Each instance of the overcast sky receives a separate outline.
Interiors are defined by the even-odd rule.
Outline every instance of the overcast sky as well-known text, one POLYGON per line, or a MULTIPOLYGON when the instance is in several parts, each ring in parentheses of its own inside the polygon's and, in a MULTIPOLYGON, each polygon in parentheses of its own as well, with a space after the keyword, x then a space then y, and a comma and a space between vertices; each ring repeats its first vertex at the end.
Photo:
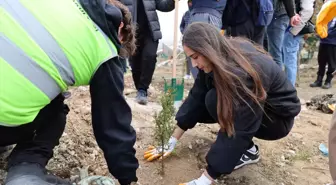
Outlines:
MULTIPOLYGON (((174 22, 175 10, 172 11, 167 13, 157 11, 158 13, 161 29, 161 30, 163 37, 160 41, 160 43, 165 43, 167 45, 173 45, 174 33, 174 22)), ((179 28, 180 23, 183 15, 188 8, 186 0, 181 0, 179 3, 179 10, 178 29, 178 38, 180 41, 181 37, 181 34, 179 28)), ((158 50, 162 49, 160 44, 158 50)))

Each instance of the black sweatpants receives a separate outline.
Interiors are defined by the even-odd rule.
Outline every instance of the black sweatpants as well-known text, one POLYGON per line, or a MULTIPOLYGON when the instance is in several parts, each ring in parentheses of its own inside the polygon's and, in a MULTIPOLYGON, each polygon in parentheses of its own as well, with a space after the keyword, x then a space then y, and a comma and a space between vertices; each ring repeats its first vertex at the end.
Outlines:
POLYGON ((244 37, 250 40, 255 42, 256 44, 263 45, 264 41, 264 35, 266 31, 265 27, 263 26, 255 26, 255 25, 252 19, 248 19, 247 21, 241 24, 237 25, 233 27, 229 27, 227 34, 230 36, 235 37, 244 37))
MULTIPOLYGON (((219 131, 216 141, 211 147, 206 157, 207 165, 208 163, 207 171, 211 177, 215 178, 215 179, 224 174, 230 174, 237 164, 243 153, 254 145, 252 139, 254 137, 265 140, 275 140, 280 139, 288 135, 293 126, 294 118, 285 119, 275 115, 265 108, 265 111, 269 117, 263 116, 263 112, 256 109, 257 107, 251 104, 250 104, 255 110, 254 114, 248 106, 244 106, 235 111, 235 119, 234 117, 235 125, 235 136, 230 138, 223 132, 219 131)), ((218 123, 217 110, 217 97, 216 90, 212 89, 206 94, 205 101, 207 112, 204 112, 202 119, 197 122, 201 123, 218 123)))
POLYGON ((132 70, 132 74, 134 83, 137 90, 142 90, 147 91, 152 80, 152 77, 154 73, 157 60, 156 61, 157 55, 158 41, 153 40, 151 34, 150 36, 150 31, 142 31, 140 28, 137 32, 137 49, 135 55, 130 58, 130 63, 132 70))
MULTIPOLYGON (((288 135, 288 134, 292 128, 294 123, 294 118, 290 118, 288 119, 279 117, 269 110, 270 109, 265 108, 265 113, 267 113, 263 115, 261 123, 259 128, 257 132, 254 136, 254 137, 265 140, 277 140, 282 138, 288 135)), ((199 121, 199 122, 204 123, 218 123, 217 110, 217 96, 214 88, 207 93, 205 101, 205 104, 208 111, 209 112, 205 113, 204 119, 199 121)))
POLYGON ((49 160, 53 155, 53 148, 59 144, 59 140, 65 128, 66 122, 66 116, 69 111, 68 106, 64 104, 64 97, 60 94, 46 106, 41 110, 33 122, 17 127, 0 127, 0 146, 6 146, 16 144, 16 145, 9 157, 8 163, 8 167, 24 162, 37 163, 45 167, 49 160))
POLYGON ((319 47, 318 60, 318 64, 319 66, 318 71, 318 75, 323 77, 325 74, 325 70, 327 63, 328 65, 328 69, 326 74, 327 76, 327 80, 329 77, 330 81, 332 78, 332 74, 336 69, 336 45, 326 44, 321 43, 319 47))

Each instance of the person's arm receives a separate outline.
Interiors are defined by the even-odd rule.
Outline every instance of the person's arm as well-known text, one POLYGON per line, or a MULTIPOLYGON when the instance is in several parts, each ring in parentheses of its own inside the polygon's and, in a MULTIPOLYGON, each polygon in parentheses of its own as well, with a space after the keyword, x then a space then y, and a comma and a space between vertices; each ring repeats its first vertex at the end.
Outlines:
POLYGON ((202 117, 207 110, 205 104, 205 97, 208 90, 207 89, 205 81, 205 75, 203 71, 199 71, 198 75, 191 90, 190 91, 188 96, 184 102, 179 109, 177 113, 175 118, 177 122, 178 127, 185 131, 194 127, 197 123, 203 119, 202 117))
POLYGON ((169 12, 173 10, 174 10, 175 6, 175 0, 155 0, 156 4, 156 9, 163 12, 169 12))
POLYGON ((304 27, 306 23, 310 20, 314 12, 314 0, 300 0, 301 11, 299 12, 301 19, 301 20, 298 25, 291 27, 293 28, 289 31, 294 35, 297 35, 304 27))
POLYGON ((126 185, 137 181, 136 171, 139 165, 135 153, 134 145, 136 140, 136 133, 131 125, 132 117, 131 110, 126 101, 123 95, 124 86, 122 65, 118 58, 113 58, 101 65, 92 78, 90 85, 90 89, 92 105, 92 124, 94 132, 98 145, 103 151, 109 170, 114 177, 117 178, 121 185, 126 185))
POLYGON ((296 12, 294 0, 282 0, 282 1, 284 5, 288 16, 291 18, 296 15, 296 12))
POLYGON ((186 25, 186 21, 185 21, 187 14, 187 12, 185 12, 182 18, 180 25, 180 31, 182 35, 184 32, 185 27, 186 25))
POLYGON ((336 17, 336 0, 330 0, 326 2, 325 2, 322 7, 320 11, 317 16, 316 23, 316 31, 320 38, 326 38, 328 35, 328 23, 336 17))

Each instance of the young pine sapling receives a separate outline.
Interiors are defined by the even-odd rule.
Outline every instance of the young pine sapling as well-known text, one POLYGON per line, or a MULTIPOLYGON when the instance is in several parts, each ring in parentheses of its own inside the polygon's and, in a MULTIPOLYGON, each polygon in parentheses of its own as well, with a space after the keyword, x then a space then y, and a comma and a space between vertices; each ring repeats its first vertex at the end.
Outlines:
MULTIPOLYGON (((175 125, 174 117, 175 113, 174 102, 174 95, 173 91, 170 89, 161 97, 160 101, 162 108, 162 109, 158 114, 156 113, 154 117, 155 119, 155 139, 157 146, 161 147, 162 148, 158 149, 161 153, 162 157, 164 153, 164 150, 168 148, 167 144, 173 132, 175 125)), ((161 158, 161 174, 164 175, 164 163, 163 161, 164 157, 161 158)))

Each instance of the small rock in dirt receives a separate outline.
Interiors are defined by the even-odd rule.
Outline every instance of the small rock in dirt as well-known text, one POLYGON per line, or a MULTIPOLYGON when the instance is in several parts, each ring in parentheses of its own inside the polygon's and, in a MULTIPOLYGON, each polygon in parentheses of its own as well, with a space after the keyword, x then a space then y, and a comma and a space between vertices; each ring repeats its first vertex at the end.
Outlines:
POLYGON ((288 150, 287 152, 293 155, 295 155, 297 153, 293 150, 288 150))
POLYGON ((70 151, 66 151, 72 156, 76 155, 75 154, 75 151, 69 150, 70 151))
POLYGON ((307 111, 308 110, 306 105, 302 105, 301 107, 301 111, 307 111))
POLYGON ((87 86, 81 86, 76 89, 81 92, 85 92, 89 91, 89 87, 87 86))
POLYGON ((70 181, 72 182, 76 182, 75 181, 79 180, 79 175, 74 175, 70 177, 70 181))
POLYGON ((281 161, 286 161, 285 156, 283 154, 281 157, 281 161))
POLYGON ((303 135, 298 133, 292 133, 292 136, 296 139, 302 139, 303 137, 303 135))
POLYGON ((287 164, 281 162, 277 162, 276 165, 279 167, 283 167, 287 164))
POLYGON ((87 107, 86 106, 82 107, 80 111, 81 111, 81 113, 85 115, 89 115, 91 112, 91 107, 87 107))
POLYGON ((204 140, 202 139, 196 139, 196 144, 200 145, 204 145, 204 140))
POLYGON ((304 69, 309 67, 309 65, 307 64, 300 64, 299 69, 304 69))
POLYGON ((192 149, 192 145, 189 141, 188 146, 188 147, 191 151, 192 149))
POLYGON ((302 105, 306 105, 306 101, 304 99, 300 99, 301 106, 302 105))
POLYGON ((299 175, 293 174, 291 174, 292 177, 297 178, 298 176, 299 175))
POLYGON ((307 122, 314 126, 318 126, 318 124, 310 120, 307 122))

